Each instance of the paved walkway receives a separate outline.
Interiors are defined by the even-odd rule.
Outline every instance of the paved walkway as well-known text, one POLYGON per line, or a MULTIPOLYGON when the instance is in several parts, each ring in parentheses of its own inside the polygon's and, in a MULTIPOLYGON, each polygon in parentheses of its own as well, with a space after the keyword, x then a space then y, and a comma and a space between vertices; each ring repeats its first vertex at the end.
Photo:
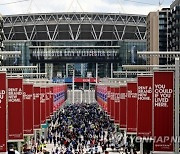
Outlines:
MULTIPOLYGON (((52 149, 56 149, 56 146, 55 148, 53 144, 47 144, 47 148, 46 146, 47 151, 52 152, 52 149)), ((107 151, 109 151, 109 154, 120 154, 119 152, 114 152, 116 151, 112 152, 112 149, 108 148, 107 147, 107 151)), ((90 148, 86 148, 86 150, 85 148, 83 154, 90 154, 89 149, 90 151, 90 148)), ((101 148, 99 146, 98 148, 98 152, 100 152, 102 154, 103 153, 101 148)), ((65 152, 65 151, 62 147, 62 151, 65 152)), ((59 149, 61 149, 60 146, 59 149)), ((121 154, 124 154, 122 152, 121 154)), ((94 149, 93 148, 93 150, 94 150, 94 149)))
POLYGON ((99 154, 103 154, 100 144, 104 144, 103 147, 105 147, 107 151, 111 154, 124 154, 123 149, 119 149, 119 151, 114 148, 114 151, 110 148, 106 148, 117 145, 122 146, 124 145, 124 141, 122 140, 123 134, 117 133, 115 125, 110 120, 106 114, 96 104, 92 104, 87 106, 83 105, 73 105, 67 106, 58 113, 57 116, 52 119, 50 126, 49 124, 48 134, 53 140, 52 144, 46 144, 46 151, 51 153, 56 152, 57 154, 64 153, 69 150, 73 152, 73 154, 77 153, 84 154, 93 154, 97 153, 99 154), (74 148, 78 151, 74 151, 73 147, 74 148), (58 147, 57 141, 60 145, 58 147), (60 146, 63 142, 62 147, 60 146), (56 145, 54 147, 54 142, 56 145), (74 138, 72 141, 72 137, 74 138), (86 147, 82 146, 85 145, 86 147))
MULTIPOLYGON (((119 152, 121 151, 117 152, 115 149, 113 152, 111 148, 107 148, 107 150, 109 153, 110 154, 126 154, 123 152, 119 152)), ((55 148, 53 144, 47 144, 46 150, 50 152, 51 153, 52 153, 52 149, 56 149, 56 146, 55 148)), ((82 154, 90 154, 89 149, 88 147, 87 150, 86 148, 82 154)), ((104 154, 102 151, 102 150, 99 146, 98 148, 98 152, 101 152, 99 153, 104 154)), ((66 152, 64 150, 63 148, 63 152, 66 152)), ((138 151, 137 154, 140 154, 138 151)), ((59 149, 60 149, 60 148, 59 147, 59 149)))

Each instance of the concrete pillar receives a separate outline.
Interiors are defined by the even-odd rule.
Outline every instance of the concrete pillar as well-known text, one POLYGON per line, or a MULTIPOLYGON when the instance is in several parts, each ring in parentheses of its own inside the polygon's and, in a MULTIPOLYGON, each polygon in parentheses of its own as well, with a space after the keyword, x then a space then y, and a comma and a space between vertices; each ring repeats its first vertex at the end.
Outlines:
POLYGON ((53 77, 53 64, 50 64, 50 72, 49 79, 51 80, 53 77))
POLYGON ((68 77, 68 63, 66 63, 66 77, 68 77))
POLYGON ((111 78, 113 78, 113 63, 111 63, 111 78))
POLYGON ((98 81, 98 63, 96 63, 96 84, 98 81))

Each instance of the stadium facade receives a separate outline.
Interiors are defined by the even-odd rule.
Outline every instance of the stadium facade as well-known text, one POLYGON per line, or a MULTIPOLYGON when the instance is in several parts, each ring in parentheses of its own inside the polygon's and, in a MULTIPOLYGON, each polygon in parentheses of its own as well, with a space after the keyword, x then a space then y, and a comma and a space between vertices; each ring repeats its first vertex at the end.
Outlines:
POLYGON ((47 72, 50 79, 58 76, 61 78, 72 76, 71 70, 72 64, 74 64, 75 70, 75 76, 86 77, 88 73, 91 77, 95 77, 96 64, 98 64, 98 77, 110 77, 112 67, 113 65, 113 70, 121 70, 122 64, 129 64, 144 63, 144 60, 136 58, 136 51, 142 51, 146 50, 146 16, 142 15, 105 13, 81 13, 52 13, 30 14, 9 15, 3 16, 4 24, 4 32, 5 38, 4 42, 5 50, 9 51, 18 50, 22 51, 22 57, 15 60, 13 58, 7 59, 2 63, 5 65, 38 65, 40 72, 47 72))

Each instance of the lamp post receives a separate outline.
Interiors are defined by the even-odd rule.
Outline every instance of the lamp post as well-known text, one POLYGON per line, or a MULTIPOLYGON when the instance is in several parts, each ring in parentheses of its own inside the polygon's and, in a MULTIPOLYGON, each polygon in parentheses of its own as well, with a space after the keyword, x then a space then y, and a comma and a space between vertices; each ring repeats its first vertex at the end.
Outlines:
POLYGON ((175 153, 178 154, 179 152, 179 141, 178 143, 179 137, 179 57, 176 57, 175 60, 175 137, 178 137, 178 140, 176 140, 175 147, 175 153))
POLYGON ((113 63, 111 63, 111 78, 113 78, 113 63))

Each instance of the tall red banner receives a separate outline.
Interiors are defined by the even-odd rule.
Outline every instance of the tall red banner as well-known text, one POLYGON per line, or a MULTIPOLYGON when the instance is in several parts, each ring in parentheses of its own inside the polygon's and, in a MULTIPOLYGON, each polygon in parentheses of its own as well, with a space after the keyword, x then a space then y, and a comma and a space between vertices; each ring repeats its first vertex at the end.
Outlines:
POLYGON ((34 129, 38 130, 41 129, 41 111, 40 96, 40 87, 35 85, 34 88, 34 92, 33 96, 34 100, 34 129))
POLYGON ((57 100, 58 102, 57 95, 57 86, 54 86, 53 89, 53 112, 56 112, 57 108, 57 100))
POLYGON ((110 101, 111 93, 109 85, 107 88, 107 112, 109 116, 110 114, 110 101))
POLYGON ((50 117, 50 91, 49 93, 50 89, 49 87, 46 87, 46 98, 45 96, 46 100, 46 104, 45 102, 46 108, 46 119, 49 119, 50 117))
POLYGON ((53 87, 50 87, 50 115, 53 115, 53 100, 54 102, 53 93, 53 87))
POLYGON ((41 87, 40 101, 41 105, 41 124, 45 124, 46 122, 46 88, 45 87, 41 87))
POLYGON ((135 82, 128 82, 127 85, 127 133, 131 133, 130 134, 138 132, 137 131, 137 83, 135 82))
POLYGON ((137 136, 146 137, 152 137, 152 80, 153 80, 152 76, 138 76, 138 115, 137 132, 137 136))
POLYGON ((119 124, 119 120, 120 116, 119 118, 120 114, 120 92, 119 94, 120 88, 119 87, 115 87, 114 90, 115 91, 114 94, 114 112, 115 110, 114 117, 114 122, 119 124))
POLYGON ((24 129, 23 128, 24 124, 23 123, 24 119, 22 118, 24 117, 23 110, 23 99, 22 82, 22 78, 8 78, 8 140, 11 141, 17 141, 22 140, 24 139, 23 134, 24 129))
POLYGON ((105 86, 105 91, 104 96, 105 94, 104 103, 104 109, 107 113, 107 86, 105 86))
POLYGON ((154 145, 153 150, 156 151, 169 151, 169 152, 174 150, 174 144, 173 140, 174 134, 173 130, 174 128, 173 118, 174 96, 174 72, 170 71, 165 71, 167 72, 156 71, 158 72, 154 72, 154 86, 153 84, 154 90, 154 131, 153 135, 154 139, 154 145))
POLYGON ((113 110, 115 110, 114 105, 115 107, 114 102, 114 89, 116 88, 112 87, 110 88, 111 90, 110 103, 110 116, 113 120, 114 119, 114 115, 115 111, 113 110))
POLYGON ((7 117, 6 98, 7 90, 6 92, 7 87, 6 78, 6 73, 4 72, 0 72, 0 82, 1 80, 0 89, 0 153, 2 152, 6 152, 7 150, 7 123, 6 124, 7 117))
POLYGON ((23 85, 23 92, 24 108, 24 135, 28 135, 31 134, 31 135, 33 134, 34 120, 34 111, 33 96, 33 84, 25 83, 23 85))
POLYGON ((126 114, 127 116, 126 110, 127 112, 127 100, 126 102, 127 94, 127 86, 125 86, 121 85, 120 88, 120 122, 119 120, 120 124, 120 128, 124 128, 123 129, 127 128, 127 123, 126 120, 127 122, 126 114))

